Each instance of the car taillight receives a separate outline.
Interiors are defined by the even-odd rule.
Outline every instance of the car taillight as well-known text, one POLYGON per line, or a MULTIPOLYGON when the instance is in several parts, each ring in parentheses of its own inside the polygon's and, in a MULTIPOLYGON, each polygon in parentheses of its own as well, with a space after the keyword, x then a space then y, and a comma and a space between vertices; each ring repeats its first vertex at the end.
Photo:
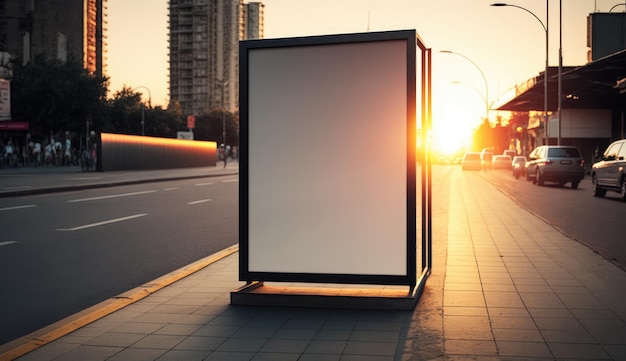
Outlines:
POLYGON ((582 167, 584 167, 585 163, 584 159, 580 159, 582 160, 579 160, 579 165, 582 167))
POLYGON ((550 160, 547 160, 539 162, 539 165, 545 166, 553 164, 552 163, 552 161, 550 160))

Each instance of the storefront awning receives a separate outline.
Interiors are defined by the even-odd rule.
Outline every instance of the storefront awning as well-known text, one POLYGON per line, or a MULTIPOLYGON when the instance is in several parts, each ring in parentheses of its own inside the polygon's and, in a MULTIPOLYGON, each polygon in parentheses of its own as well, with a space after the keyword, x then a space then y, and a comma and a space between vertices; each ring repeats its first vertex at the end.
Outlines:
MULTIPOLYGON (((626 78, 626 49, 611 55, 579 67, 562 67, 562 108, 613 108, 618 101, 619 92, 615 85, 622 79, 626 78)), ((544 111, 544 78, 543 73, 527 82, 522 86, 516 87, 516 94, 514 98, 506 101, 493 109, 524 112, 528 111, 544 111)), ((550 67, 548 71, 548 111, 552 112, 558 109, 558 67, 550 67)))

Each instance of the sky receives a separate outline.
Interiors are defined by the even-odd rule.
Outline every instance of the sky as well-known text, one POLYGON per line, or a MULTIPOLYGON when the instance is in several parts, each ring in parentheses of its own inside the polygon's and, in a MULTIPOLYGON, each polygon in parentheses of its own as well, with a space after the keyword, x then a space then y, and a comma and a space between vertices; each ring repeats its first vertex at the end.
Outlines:
MULTIPOLYGON (((559 27, 562 28, 561 43, 563 66, 584 65, 587 61, 587 16, 594 11, 607 12, 615 5, 613 12, 625 12, 626 4, 615 0, 513 0, 506 3, 525 8, 532 13, 513 7, 490 7, 496 0, 265 0, 265 38, 275 38, 410 29, 415 29, 427 47, 432 49, 433 110, 433 128, 449 128, 449 124, 461 124, 467 128, 475 127, 486 112, 487 105, 511 98, 510 93, 515 86, 538 75, 545 67, 545 25, 549 35, 549 66, 558 66, 559 42, 559 27), (561 2, 562 16, 559 22, 559 2, 561 2), (546 17, 546 3, 549 3, 549 17, 546 17), (454 53, 441 53, 443 49, 454 53)), ((166 106, 168 99, 168 17, 167 0, 108 0, 108 69, 110 96, 125 86, 134 88, 143 93, 144 99, 151 98, 152 104, 166 106)), ((491 119, 495 118, 495 112, 490 112, 491 119)))

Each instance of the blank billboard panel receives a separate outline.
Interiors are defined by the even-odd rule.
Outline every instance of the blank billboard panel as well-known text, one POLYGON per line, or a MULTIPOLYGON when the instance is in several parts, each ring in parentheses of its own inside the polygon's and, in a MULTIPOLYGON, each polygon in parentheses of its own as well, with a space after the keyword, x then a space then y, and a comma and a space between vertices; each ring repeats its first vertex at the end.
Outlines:
POLYGON ((241 101, 242 157, 240 167, 240 215, 241 279, 256 280, 368 283, 383 281, 403 284, 415 271, 415 34, 410 31, 246 42, 242 43, 240 54, 242 58, 241 101))

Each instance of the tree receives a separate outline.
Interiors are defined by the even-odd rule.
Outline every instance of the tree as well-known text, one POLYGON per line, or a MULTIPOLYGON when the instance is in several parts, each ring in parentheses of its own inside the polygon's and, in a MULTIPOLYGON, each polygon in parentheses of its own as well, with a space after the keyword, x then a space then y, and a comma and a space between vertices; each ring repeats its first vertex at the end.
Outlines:
POLYGON ((175 107, 164 109, 159 106, 153 108, 150 104, 142 103, 141 93, 135 91, 129 87, 124 86, 120 91, 116 92, 108 102, 108 109, 107 122, 102 126, 102 131, 109 132, 128 134, 157 136, 162 137, 175 137, 177 131, 181 129, 184 123, 181 114, 175 107), (142 120, 142 111, 144 124, 143 129, 141 124, 142 120))
POLYGON ((56 60, 48 60, 42 56, 38 56, 34 61, 22 66, 17 60, 13 65, 12 94, 12 101, 13 117, 20 120, 29 121, 32 129, 39 129, 43 135, 52 134, 57 134, 67 131, 78 133, 85 129, 85 123, 89 121, 96 126, 102 121, 107 90, 108 78, 91 74, 83 68, 81 64, 73 59, 63 62, 56 60))
POLYGON ((239 143, 239 118, 237 114, 230 113, 218 108, 213 108, 207 113, 196 117, 196 128, 194 131, 194 138, 198 140, 206 140, 218 142, 218 145, 224 143, 223 137, 224 127, 225 124, 226 138, 226 145, 237 146, 239 143))

